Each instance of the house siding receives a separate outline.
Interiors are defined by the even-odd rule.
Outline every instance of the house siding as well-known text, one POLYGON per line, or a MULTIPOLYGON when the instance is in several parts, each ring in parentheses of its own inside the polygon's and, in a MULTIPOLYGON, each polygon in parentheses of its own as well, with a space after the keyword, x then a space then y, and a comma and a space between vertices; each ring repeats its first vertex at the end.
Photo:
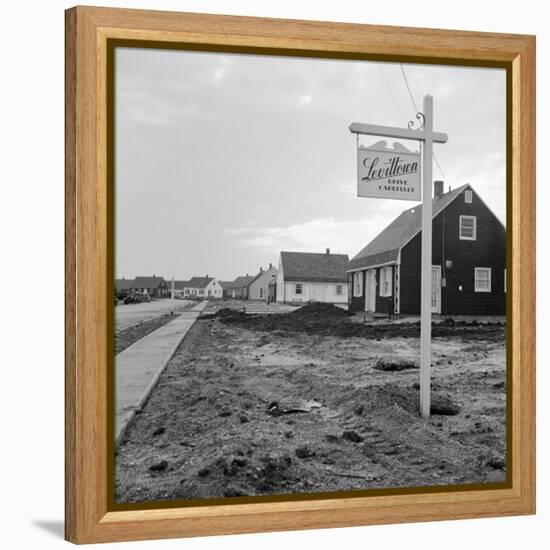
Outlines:
MULTIPOLYGON (((435 218, 433 224, 432 255, 432 264, 441 266, 441 277, 447 284, 441 288, 441 315, 502 315, 506 313, 506 295, 504 291, 504 270, 506 266, 506 232, 500 222, 473 191, 471 205, 464 202, 464 192, 435 218), (460 215, 476 215, 477 223, 476 240, 459 240, 459 219, 460 215), (474 271, 475 267, 491 267, 491 292, 474 292, 474 271), (452 261, 452 268, 445 267, 448 260, 452 261)), ((400 310, 401 314, 419 314, 420 310, 421 234, 417 234, 401 251, 400 310)))
POLYGON ((355 296, 354 278, 353 273, 350 273, 349 282, 349 288, 350 298, 349 302, 351 311, 365 311, 365 280, 366 272, 361 270, 362 283, 362 287, 363 291, 361 296, 355 296))
MULTIPOLYGON (((381 268, 374 268, 376 285, 375 290, 375 312, 382 314, 393 314, 395 305, 395 266, 383 266, 391 268, 391 296, 380 296, 381 268)), ((351 296, 350 301, 350 310, 359 312, 361 311, 365 311, 366 289, 366 274, 367 270, 361 271, 362 283, 363 289, 362 296, 354 297, 353 276, 351 273, 350 284, 350 292, 351 296)))
MULTIPOLYGON (((305 303, 313 301, 346 304, 348 303, 348 288, 346 282, 336 283, 318 283, 302 281, 284 282, 284 301, 288 303, 297 302, 301 302, 305 303), (302 284, 302 294, 296 294, 296 284, 302 284), (339 296, 336 291, 337 286, 342 286, 342 292, 339 296)), ((283 301, 283 298, 279 299, 279 294, 276 301, 283 301)))
POLYGON ((273 279, 273 276, 277 277, 277 268, 271 267, 259 274, 257 278, 249 285, 249 289, 248 296, 250 300, 260 300, 267 301, 269 296, 268 289, 269 285, 273 279))

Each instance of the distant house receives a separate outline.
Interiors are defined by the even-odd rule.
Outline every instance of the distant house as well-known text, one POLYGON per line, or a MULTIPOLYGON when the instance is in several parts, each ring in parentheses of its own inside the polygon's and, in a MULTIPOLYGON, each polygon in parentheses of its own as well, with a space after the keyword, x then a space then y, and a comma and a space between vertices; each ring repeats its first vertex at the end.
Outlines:
POLYGON ((259 300, 268 301, 268 292, 269 284, 277 278, 277 269, 270 263, 269 266, 265 271, 261 267, 259 272, 248 285, 248 300, 259 300))
MULTIPOLYGON (((189 287, 189 281, 181 280, 174 280, 174 297, 181 298, 185 297, 185 289, 189 287)), ((171 283, 170 281, 169 288, 169 293, 171 290, 171 283)))
POLYGON ((277 277, 277 283, 276 296, 277 302, 285 303, 292 302, 317 302, 340 303, 346 304, 348 300, 348 290, 346 270, 348 265, 348 255, 342 254, 331 254, 329 249, 324 253, 281 252, 277 277))
POLYGON ((247 273, 246 275, 242 275, 234 280, 231 284, 231 297, 240 300, 248 300, 248 286, 255 278, 247 273))
POLYGON ((194 298, 222 298, 223 289, 219 282, 216 278, 210 277, 207 275, 203 277, 192 277, 187 283, 187 285, 184 289, 184 296, 194 298))
POLYGON ((120 279, 115 279, 115 295, 120 298, 123 298, 130 294, 132 288, 133 280, 129 279, 122 278, 120 279))
POLYGON ((146 276, 141 276, 137 277, 133 280, 131 289, 132 293, 145 294, 154 297, 163 297, 169 295, 169 291, 165 278, 154 275, 152 277, 146 276))
POLYGON ((230 281, 219 281, 220 286, 221 284, 222 290, 222 297, 225 299, 231 298, 232 286, 231 288, 232 282, 230 281))
MULTIPOLYGON (((468 183, 444 194, 442 180, 434 183, 433 214, 432 267, 432 294, 431 299, 432 313, 447 315, 501 315, 505 313, 506 293, 506 229, 468 183)), ((407 209, 360 251, 349 263, 348 270, 350 289, 350 310, 388 313, 390 309, 396 314, 419 314, 421 291, 421 221, 422 205, 407 209)))

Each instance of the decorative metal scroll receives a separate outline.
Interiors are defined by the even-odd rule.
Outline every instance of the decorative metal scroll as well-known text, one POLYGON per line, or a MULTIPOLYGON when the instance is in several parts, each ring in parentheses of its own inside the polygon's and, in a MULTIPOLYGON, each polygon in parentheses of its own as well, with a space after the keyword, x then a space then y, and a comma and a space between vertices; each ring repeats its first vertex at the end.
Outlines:
POLYGON ((416 120, 420 122, 419 126, 415 128, 415 121, 409 121, 408 124, 408 128, 412 130, 420 130, 424 127, 425 121, 425 117, 423 113, 421 112, 417 112, 416 115, 416 120))

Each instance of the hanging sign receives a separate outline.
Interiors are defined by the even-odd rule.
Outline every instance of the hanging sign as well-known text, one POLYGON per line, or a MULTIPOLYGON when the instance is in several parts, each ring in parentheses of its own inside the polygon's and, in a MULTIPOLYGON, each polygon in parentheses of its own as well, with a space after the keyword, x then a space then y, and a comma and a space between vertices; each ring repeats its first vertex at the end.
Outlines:
POLYGON ((358 197, 366 197, 417 201, 421 201, 420 154, 410 151, 400 144, 395 142, 393 148, 386 147, 386 141, 381 141, 370 147, 361 147, 357 148, 358 173, 358 197))

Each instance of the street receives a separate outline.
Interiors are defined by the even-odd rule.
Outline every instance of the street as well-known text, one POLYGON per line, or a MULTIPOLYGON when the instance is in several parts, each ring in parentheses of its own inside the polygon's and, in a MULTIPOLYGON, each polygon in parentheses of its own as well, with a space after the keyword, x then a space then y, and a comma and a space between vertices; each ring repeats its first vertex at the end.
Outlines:
MULTIPOLYGON (((119 305, 115 308, 115 321, 116 331, 122 330, 146 320, 148 320, 169 312, 171 307, 171 299, 159 299, 146 303, 119 305)), ((174 300, 174 311, 180 311, 187 308, 194 302, 191 300, 174 300)))

